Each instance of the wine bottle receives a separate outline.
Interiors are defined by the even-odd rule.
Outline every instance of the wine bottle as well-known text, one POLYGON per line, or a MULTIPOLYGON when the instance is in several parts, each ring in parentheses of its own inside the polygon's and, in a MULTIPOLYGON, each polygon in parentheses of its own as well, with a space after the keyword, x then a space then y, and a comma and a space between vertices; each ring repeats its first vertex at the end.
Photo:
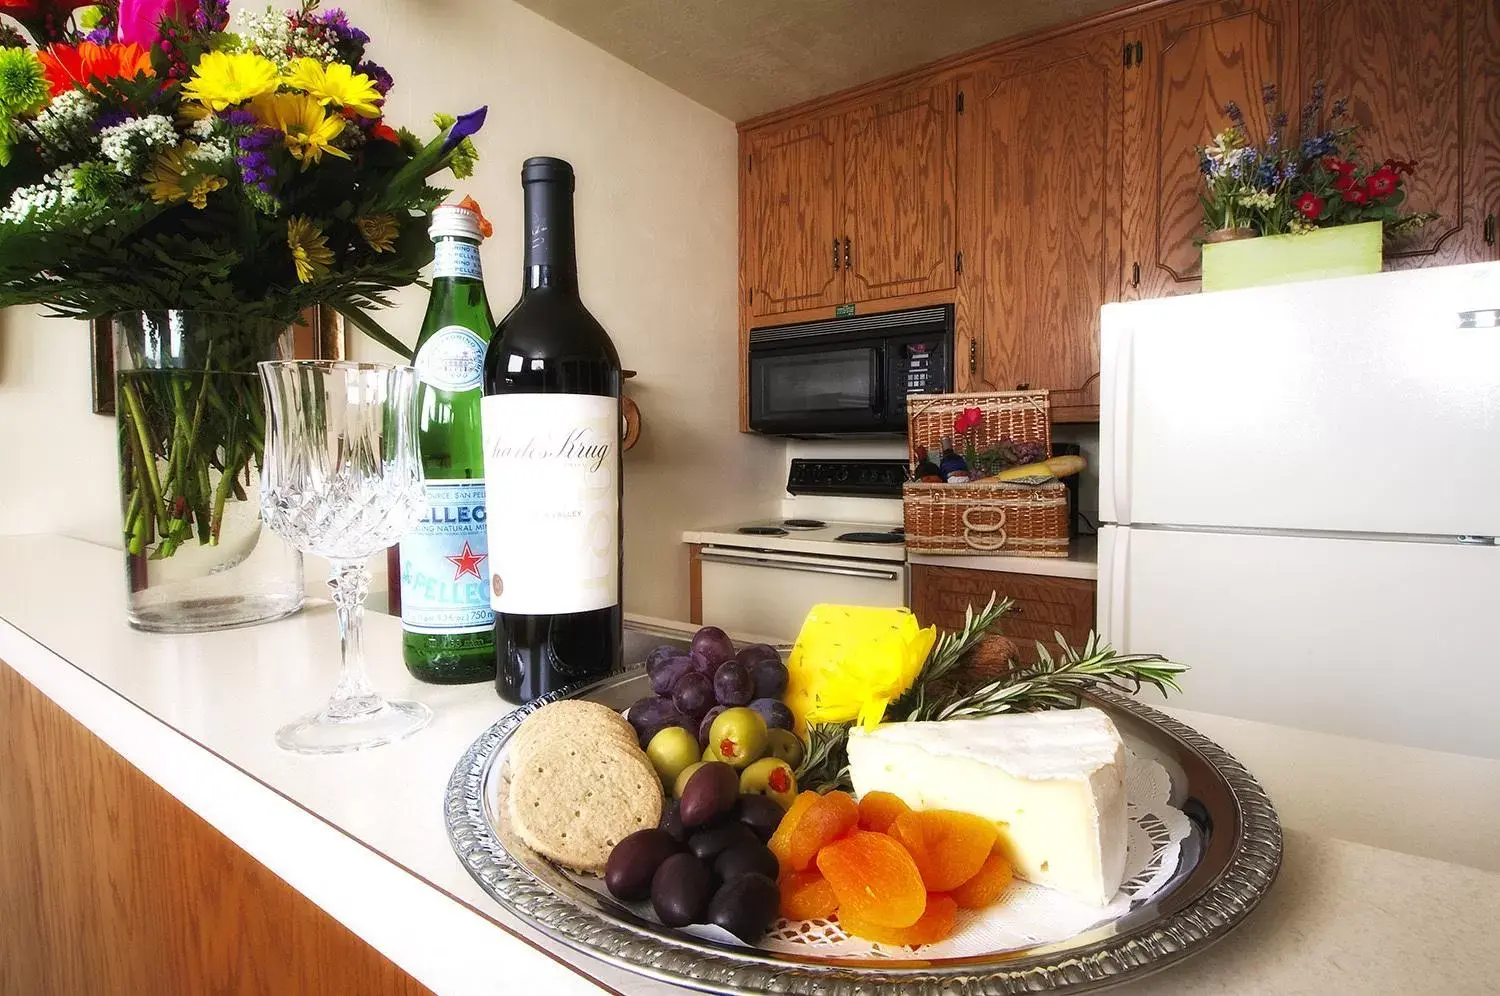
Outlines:
POLYGON ((956 477, 962 477, 965 483, 968 479, 968 467, 963 458, 954 451, 951 437, 944 436, 941 441, 942 453, 938 468, 944 479, 952 483, 961 483, 952 479, 956 477))
POLYGON ((446 684, 488 681, 495 677, 493 614, 489 601, 484 463, 480 410, 483 360, 492 332, 493 320, 484 291, 479 251, 485 224, 476 204, 467 199, 460 205, 441 205, 434 210, 429 231, 435 245, 431 296, 415 350, 419 445, 426 479, 427 515, 400 543, 400 583, 404 662, 412 675, 423 681, 446 684))
POLYGON ((494 611, 498 693, 508 702, 523 703, 580 680, 603 675, 619 667, 621 651, 621 365, 613 343, 579 298, 575 250, 572 166, 559 158, 541 157, 525 160, 521 172, 525 216, 523 286, 520 299, 496 328, 485 359, 483 411, 490 562, 490 598, 494 611))
POLYGON ((917 447, 917 463, 913 473, 913 478, 919 482, 942 481, 942 476, 938 466, 931 459, 929 451, 926 447, 917 447))

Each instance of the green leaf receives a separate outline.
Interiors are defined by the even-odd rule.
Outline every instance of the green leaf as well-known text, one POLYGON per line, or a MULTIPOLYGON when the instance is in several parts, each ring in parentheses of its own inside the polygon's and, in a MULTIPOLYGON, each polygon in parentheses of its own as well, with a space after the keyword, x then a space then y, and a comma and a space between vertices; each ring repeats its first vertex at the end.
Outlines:
POLYGON ((386 330, 360 308, 346 302, 331 302, 332 307, 357 327, 371 340, 409 361, 415 358, 412 350, 386 330))

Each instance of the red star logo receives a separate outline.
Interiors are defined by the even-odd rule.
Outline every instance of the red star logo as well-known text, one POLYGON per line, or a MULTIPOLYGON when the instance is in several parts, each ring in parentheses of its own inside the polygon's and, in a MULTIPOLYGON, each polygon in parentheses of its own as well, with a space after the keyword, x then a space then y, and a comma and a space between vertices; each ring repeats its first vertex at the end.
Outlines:
POLYGON ((448 555, 444 557, 457 567, 454 582, 463 578, 465 574, 470 574, 477 580, 484 580, 479 570, 479 565, 487 558, 487 554, 477 554, 471 548, 469 542, 465 541, 461 553, 454 555, 448 555))

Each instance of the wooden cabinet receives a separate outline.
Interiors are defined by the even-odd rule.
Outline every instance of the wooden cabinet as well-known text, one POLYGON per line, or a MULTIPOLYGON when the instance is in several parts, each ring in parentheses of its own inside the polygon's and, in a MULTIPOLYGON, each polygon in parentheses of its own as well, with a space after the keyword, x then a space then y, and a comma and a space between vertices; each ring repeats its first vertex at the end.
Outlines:
POLYGON ((750 132, 745 143, 742 270, 749 313, 755 318, 950 289, 954 285, 955 221, 954 215, 955 95, 951 82, 905 89, 877 97, 839 115, 804 119, 750 132))
POLYGON ((1436 212, 1440 217, 1404 241, 1386 246, 1387 267, 1400 268, 1469 262, 1494 257, 1493 247, 1485 242, 1485 216, 1497 209, 1495 177, 1500 167, 1500 99, 1493 61, 1500 44, 1500 4, 1485 0, 1302 0, 1300 14, 1304 84, 1325 80, 1329 102, 1347 96, 1351 118, 1360 126, 1361 140, 1373 155, 1418 160, 1417 173, 1408 179, 1406 210, 1436 212))
POLYGON ((1094 624, 1096 591, 1095 581, 963 568, 911 565, 911 609, 921 624, 952 630, 963 628, 966 607, 982 608, 994 592, 1017 603, 997 628, 1015 644, 1016 659, 1029 663, 1036 659, 1035 643, 1040 640, 1055 653, 1057 632, 1074 647, 1081 647, 1094 624))
POLYGON ((1119 296, 1119 255, 1122 33, 1112 30, 1035 46, 987 61, 962 82, 965 102, 959 125, 960 240, 965 261, 959 292, 958 382, 962 390, 1051 389, 1054 408, 1098 405, 1099 307, 1119 296))
POLYGON ((1196 148, 1230 124, 1224 109, 1232 100, 1243 110, 1254 138, 1263 124, 1262 86, 1275 83, 1282 89, 1281 105, 1295 115, 1300 95, 1295 84, 1299 71, 1296 11, 1291 0, 1218 0, 1168 6, 1168 13, 1136 29, 1131 36, 1130 65, 1125 71, 1125 172, 1123 221, 1126 279, 1124 298, 1150 298, 1200 290, 1201 253, 1197 240, 1202 235, 1201 178, 1196 148))

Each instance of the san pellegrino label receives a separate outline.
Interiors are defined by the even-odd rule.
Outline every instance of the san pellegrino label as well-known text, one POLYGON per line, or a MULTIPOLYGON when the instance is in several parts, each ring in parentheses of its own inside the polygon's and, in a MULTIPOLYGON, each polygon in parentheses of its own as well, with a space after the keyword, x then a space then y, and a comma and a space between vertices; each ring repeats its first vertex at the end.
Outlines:
POLYGON ((461 277, 482 280, 481 258, 478 245, 456 239, 441 239, 434 245, 433 279, 461 277))
POLYGON ((477 390, 481 388, 483 360, 488 344, 471 330, 461 325, 448 325, 438 330, 421 346, 413 362, 419 379, 431 387, 450 392, 477 390))
POLYGON ((616 605, 618 598, 618 447, 620 420, 618 399, 607 396, 527 393, 484 396, 481 404, 488 505, 490 603, 496 612, 520 615, 553 615, 594 610, 616 605))
POLYGON ((409 632, 432 634, 487 632, 494 624, 488 596, 488 545, 484 480, 430 480, 426 482, 427 514, 400 542, 402 626, 409 632))

